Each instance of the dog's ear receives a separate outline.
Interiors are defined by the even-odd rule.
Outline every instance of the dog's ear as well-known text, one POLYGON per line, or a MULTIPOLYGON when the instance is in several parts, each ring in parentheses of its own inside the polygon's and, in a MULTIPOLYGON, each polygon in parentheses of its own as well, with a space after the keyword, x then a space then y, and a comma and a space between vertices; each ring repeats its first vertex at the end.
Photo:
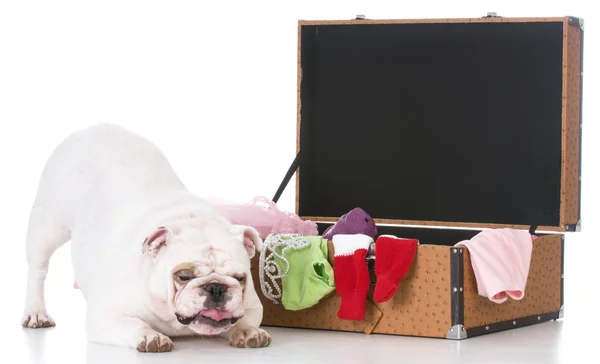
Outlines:
POLYGON ((262 245, 263 241, 260 236, 259 232, 254 228, 249 226, 239 225, 235 225, 235 227, 243 236, 243 240, 244 246, 247 252, 250 259, 254 257, 256 252, 260 252, 262 249, 262 245))
POLYGON ((144 240, 142 250, 143 253, 148 253, 155 257, 161 249, 169 243, 172 235, 172 231, 168 228, 163 226, 160 226, 154 231, 144 240))

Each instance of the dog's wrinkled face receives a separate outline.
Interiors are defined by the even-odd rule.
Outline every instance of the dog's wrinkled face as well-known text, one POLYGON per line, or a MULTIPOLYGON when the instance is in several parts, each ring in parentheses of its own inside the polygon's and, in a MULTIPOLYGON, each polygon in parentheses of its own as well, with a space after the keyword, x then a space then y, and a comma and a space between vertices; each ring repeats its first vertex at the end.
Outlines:
POLYGON ((174 316, 181 325, 185 325, 198 334, 207 335, 217 335, 233 326, 245 313, 244 300, 246 288, 251 281, 250 272, 250 259, 261 247, 262 241, 254 228, 220 223, 202 224, 187 223, 168 227, 160 227, 145 240, 144 245, 145 252, 153 256, 155 266, 152 270, 151 285, 152 294, 157 298, 162 297, 166 298, 174 316))

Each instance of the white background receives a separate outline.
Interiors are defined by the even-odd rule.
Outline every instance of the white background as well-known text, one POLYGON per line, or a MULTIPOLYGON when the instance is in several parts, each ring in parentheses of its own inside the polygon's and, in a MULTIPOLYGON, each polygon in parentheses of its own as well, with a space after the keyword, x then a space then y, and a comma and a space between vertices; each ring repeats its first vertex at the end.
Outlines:
MULTIPOLYGON (((536 16, 576 16, 585 18, 583 132, 582 233, 567 237, 566 288, 566 319, 583 325, 590 317, 583 308, 596 309, 599 241, 595 231, 598 217, 598 135, 598 25, 600 20, 590 1, 387 1, 240 1, 218 2, 196 1, 4 1, 0 2, 0 217, 1 222, 0 279, 3 325, 18 326, 24 297, 22 290, 25 280, 24 240, 28 213, 35 194, 39 175, 51 150, 71 131, 100 122, 116 123, 152 139, 166 154, 180 176, 192 191, 204 196, 215 196, 244 202, 256 195, 272 197, 295 154, 297 25, 299 19, 347 19, 361 13, 370 18, 415 18, 480 17, 492 10, 505 17, 536 16)), ((65 245, 50 262, 49 289, 69 289, 72 283, 68 249, 65 245)), ((279 203, 281 209, 294 210, 294 178, 279 203)), ((50 308, 70 304, 55 297, 47 303, 50 308)))

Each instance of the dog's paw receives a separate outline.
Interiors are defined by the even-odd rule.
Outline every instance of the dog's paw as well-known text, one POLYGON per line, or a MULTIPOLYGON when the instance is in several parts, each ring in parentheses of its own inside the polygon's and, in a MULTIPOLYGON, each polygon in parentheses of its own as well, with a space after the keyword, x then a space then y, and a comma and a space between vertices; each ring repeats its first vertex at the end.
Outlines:
POLYGON ((33 312, 35 313, 25 314, 22 319, 22 326, 26 328, 34 328, 32 329, 41 328, 47 328, 57 326, 51 316, 44 312, 33 312))
POLYGON ((173 350, 174 346, 170 338, 162 334, 158 333, 154 331, 148 331, 140 337, 136 349, 140 352, 169 352, 173 350))
POLYGON ((231 334, 229 341, 230 345, 240 348, 255 348, 266 347, 270 345, 272 340, 269 334, 265 331, 259 328, 240 328, 231 334))

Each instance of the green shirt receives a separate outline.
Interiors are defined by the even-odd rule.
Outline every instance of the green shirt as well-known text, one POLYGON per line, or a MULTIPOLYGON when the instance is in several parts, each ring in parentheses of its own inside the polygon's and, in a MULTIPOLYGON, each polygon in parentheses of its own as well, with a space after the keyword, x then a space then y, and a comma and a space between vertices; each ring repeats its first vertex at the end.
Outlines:
MULTIPOLYGON (((309 246, 296 250, 289 248, 285 251, 285 257, 288 261, 290 266, 287 275, 282 278, 282 295, 281 300, 283 305, 286 309, 295 311, 305 309, 314 305, 335 289, 333 268, 327 259, 328 251, 327 240, 319 236, 299 236, 295 239, 302 238, 306 239, 310 242, 309 246)), ((275 255, 274 259, 284 272, 287 264, 275 255)), ((280 254, 284 246, 280 246, 276 248, 277 253, 280 254)))

